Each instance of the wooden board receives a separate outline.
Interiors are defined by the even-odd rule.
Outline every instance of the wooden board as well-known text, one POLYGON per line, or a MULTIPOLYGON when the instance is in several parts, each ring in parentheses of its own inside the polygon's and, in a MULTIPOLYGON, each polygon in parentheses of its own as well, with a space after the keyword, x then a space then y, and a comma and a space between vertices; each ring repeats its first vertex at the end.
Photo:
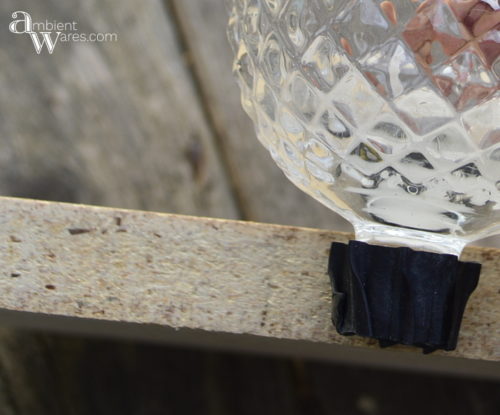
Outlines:
POLYGON ((0 38, 0 64, 2 68, 0 79, 0 118, 1 155, 0 160, 0 194, 51 199, 114 206, 230 218, 238 217, 226 176, 182 55, 175 29, 160 0, 147 0, 139 6, 132 0, 45 1, 41 2, 5 0, 0 4, 0 24, 6 31, 0 38), (13 10, 28 10, 35 21, 77 21, 80 33, 117 33, 118 42, 76 43, 59 43, 51 56, 46 52, 37 56, 29 36, 11 34, 7 30, 13 10))
MULTIPOLYGON (((330 290, 328 278, 325 273, 329 246, 332 241, 347 241, 348 235, 318 230, 101 208, 5 198, 0 202, 0 261, 4 270, 4 278, 0 280, 0 307, 7 310, 59 316, 131 323, 216 332, 325 343, 350 347, 373 348, 377 344, 368 340, 338 336, 330 321, 330 290)), ((480 285, 470 301, 464 320, 458 350, 451 353, 439 353, 447 356, 481 360, 500 361, 500 301, 500 282, 497 277, 500 267, 500 251, 492 249, 471 248, 465 252, 464 259, 483 262, 484 268, 480 285)), ((402 350, 417 351, 412 348, 398 348, 402 350)))

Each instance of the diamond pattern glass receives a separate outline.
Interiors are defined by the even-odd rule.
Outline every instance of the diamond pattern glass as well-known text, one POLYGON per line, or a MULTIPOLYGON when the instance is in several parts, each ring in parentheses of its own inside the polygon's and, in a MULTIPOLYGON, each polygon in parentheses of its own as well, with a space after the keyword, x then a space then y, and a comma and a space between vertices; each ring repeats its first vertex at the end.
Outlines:
POLYGON ((235 53, 234 70, 241 88, 243 106, 255 123, 258 137, 287 176, 302 189, 352 222, 359 240, 408 245, 422 249, 459 254, 466 243, 500 231, 500 8, 497 0, 228 0, 230 12, 229 37, 235 53))

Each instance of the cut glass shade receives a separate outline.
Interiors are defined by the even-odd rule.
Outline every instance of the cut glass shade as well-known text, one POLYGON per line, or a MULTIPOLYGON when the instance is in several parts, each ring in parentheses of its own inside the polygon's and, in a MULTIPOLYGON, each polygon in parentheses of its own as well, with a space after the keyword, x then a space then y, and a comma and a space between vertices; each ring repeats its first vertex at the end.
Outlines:
POLYGON ((500 232, 500 12, 498 0, 407 0, 391 1, 365 0, 228 0, 230 12, 229 37, 235 53, 234 70, 239 80, 243 105, 255 124, 258 137, 290 180, 303 190, 354 224, 357 239, 366 242, 409 246, 417 249, 459 255, 466 243, 500 232))

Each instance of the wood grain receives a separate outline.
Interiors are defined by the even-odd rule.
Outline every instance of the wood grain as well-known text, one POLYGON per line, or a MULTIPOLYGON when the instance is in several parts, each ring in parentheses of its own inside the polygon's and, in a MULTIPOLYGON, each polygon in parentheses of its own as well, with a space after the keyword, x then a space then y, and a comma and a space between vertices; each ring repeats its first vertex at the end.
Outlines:
POLYGON ((118 42, 85 43, 73 42, 58 44, 52 56, 45 52, 38 56, 28 36, 6 32, 0 38, 0 92, 0 135, 1 143, 0 164, 0 194, 70 201, 112 206, 232 218, 238 217, 225 173, 216 151, 210 129, 205 120, 183 58, 173 24, 159 0, 147 0, 139 5, 131 0, 46 1, 42 2, 5 0, 0 4, 0 26, 7 29, 13 10, 28 10, 35 21, 77 21, 80 33, 117 33, 118 42))
MULTIPOLYGON (((3 309, 51 315, 110 321, 160 325, 174 328, 199 329, 210 332, 241 334, 367 348, 377 347, 373 341, 339 336, 330 323, 330 287, 325 271, 331 241, 346 241, 349 235, 318 230, 110 209, 5 198, 0 202, 0 241, 0 262, 3 266, 4 276, 0 281, 1 296, 0 305, 3 309)), ((470 301, 464 320, 458 350, 444 355, 471 359, 500 361, 500 312, 498 272, 500 268, 500 252, 493 249, 470 248, 464 255, 465 259, 484 262, 484 269, 480 285, 470 301)))

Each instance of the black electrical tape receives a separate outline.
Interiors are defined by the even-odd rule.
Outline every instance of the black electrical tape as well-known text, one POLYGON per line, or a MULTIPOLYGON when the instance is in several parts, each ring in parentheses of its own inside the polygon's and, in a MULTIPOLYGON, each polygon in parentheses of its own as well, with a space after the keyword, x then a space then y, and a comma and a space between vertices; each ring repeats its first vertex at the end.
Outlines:
POLYGON ((452 255, 416 251, 409 248, 397 248, 371 245, 357 241, 350 241, 348 245, 340 243, 332 243, 328 268, 333 290, 333 306, 332 319, 338 332, 343 335, 356 335, 377 339, 382 347, 400 344, 421 347, 426 354, 439 349, 450 351, 455 349, 462 319, 467 300, 478 284, 481 267, 478 263, 462 262, 452 255))

